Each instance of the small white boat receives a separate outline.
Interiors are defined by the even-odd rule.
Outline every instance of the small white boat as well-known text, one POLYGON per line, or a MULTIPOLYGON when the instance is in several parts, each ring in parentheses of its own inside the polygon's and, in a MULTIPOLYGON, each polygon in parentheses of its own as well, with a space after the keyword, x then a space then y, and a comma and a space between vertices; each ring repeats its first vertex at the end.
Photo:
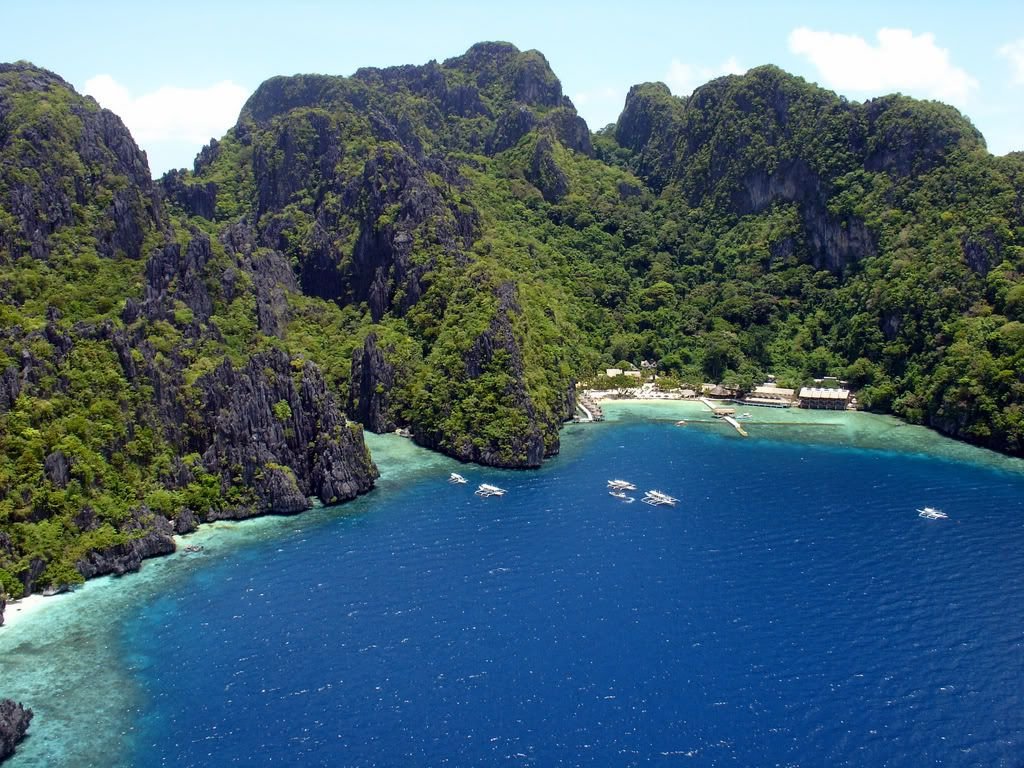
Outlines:
POLYGON ((634 498, 627 495, 624 491, 618 490, 611 490, 608 494, 626 503, 632 503, 636 500, 634 498))
POLYGON ((930 519, 947 519, 948 515, 940 510, 935 508, 926 506, 926 507, 917 510, 919 517, 930 519))
POLYGON ((452 472, 449 478, 449 482, 455 484, 463 484, 467 483, 467 479, 458 473, 452 472))
POLYGON ((475 494, 482 497, 503 496, 506 492, 506 490, 490 484, 480 484, 478 488, 475 492, 475 494))
POLYGON ((674 506, 678 503, 678 499, 656 490, 649 490, 644 495, 643 502, 653 506, 674 506))
POLYGON ((636 490, 636 486, 628 481, 622 480, 614 479, 606 481, 608 488, 617 491, 636 490))

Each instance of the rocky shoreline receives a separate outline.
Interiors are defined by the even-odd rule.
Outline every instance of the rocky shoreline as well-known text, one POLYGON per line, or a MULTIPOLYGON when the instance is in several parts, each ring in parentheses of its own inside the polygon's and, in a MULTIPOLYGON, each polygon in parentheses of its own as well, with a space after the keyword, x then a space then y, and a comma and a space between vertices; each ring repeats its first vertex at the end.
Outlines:
MULTIPOLYGON (((314 508, 313 503, 306 498, 303 507, 293 510, 273 510, 246 514, 244 510, 238 514, 213 517, 202 522, 196 521, 185 530, 177 531, 173 522, 159 515, 147 512, 152 519, 148 521, 147 533, 139 538, 102 550, 88 552, 75 566, 84 579, 89 580, 103 576, 122 576, 139 571, 144 560, 175 554, 179 549, 174 536, 186 536, 199 530, 204 524, 227 520, 241 521, 256 517, 289 516, 314 508)), ((48 596, 74 590, 75 584, 61 589, 37 591, 27 591, 22 599, 48 596)), ((5 609, 21 601, 9 602, 0 594, 0 627, 5 625, 5 609)), ((184 546, 186 552, 202 551, 202 546, 184 546)))
POLYGON ((33 717, 33 710, 25 708, 22 704, 9 699, 2 699, 0 703, 0 763, 13 755, 17 744, 24 738, 33 717))

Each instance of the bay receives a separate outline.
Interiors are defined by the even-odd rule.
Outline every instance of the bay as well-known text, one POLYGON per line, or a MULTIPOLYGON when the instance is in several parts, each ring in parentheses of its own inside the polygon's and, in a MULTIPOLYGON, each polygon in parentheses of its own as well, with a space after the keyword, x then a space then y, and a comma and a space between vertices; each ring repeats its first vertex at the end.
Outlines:
POLYGON ((0 636, 5 691, 19 686, 38 701, 63 678, 59 705, 36 706, 39 720, 12 765, 123 765, 892 765, 1018 765, 1024 752, 1024 476, 1020 463, 864 414, 804 414, 756 409, 745 440, 680 405, 609 406, 610 423, 567 427, 563 454, 539 472, 507 472, 457 465, 391 437, 373 441, 385 472, 380 489, 355 503, 291 518, 215 527, 201 533, 203 552, 147 563, 141 575, 108 584, 98 582, 0 636), (607 495, 605 481, 618 476, 680 498, 674 509, 624 503, 607 495), (479 481, 508 488, 506 497, 482 499, 472 494, 479 481), (927 504, 947 511, 948 520, 921 520, 915 510, 927 504), (445 482, 453 469, 470 477, 466 487, 445 482))

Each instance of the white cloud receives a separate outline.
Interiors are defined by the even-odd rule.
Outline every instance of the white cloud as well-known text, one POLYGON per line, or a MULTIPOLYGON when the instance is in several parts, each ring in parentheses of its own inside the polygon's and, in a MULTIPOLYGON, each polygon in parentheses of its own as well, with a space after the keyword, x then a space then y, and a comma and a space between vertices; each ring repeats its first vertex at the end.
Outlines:
MULTIPOLYGON (((174 160, 174 167, 187 166, 198 151, 212 137, 220 137, 234 124, 248 95, 247 89, 230 81, 223 81, 204 88, 185 88, 173 86, 163 86, 151 92, 136 96, 109 75, 101 74, 86 81, 83 90, 120 117, 131 132, 133 137, 149 154, 153 172, 160 172, 166 168, 158 167, 154 156, 163 156, 170 145, 192 147, 190 156, 174 160)), ((182 151, 177 148, 175 155, 182 151)))
POLYGON ((627 91, 625 87, 605 85, 572 94, 571 98, 578 111, 586 120, 591 130, 599 130, 609 123, 616 121, 623 107, 627 91))
POLYGON ((745 71, 739 64, 735 57, 730 57, 717 67, 699 67, 681 62, 677 59, 672 60, 668 71, 664 78, 671 91, 678 96, 688 96, 698 86, 710 80, 723 75, 732 74, 741 74, 745 71))
POLYGON ((582 91, 577 93, 572 96, 572 100, 576 106, 585 106, 617 100, 624 100, 625 92, 620 88, 608 86, 604 86, 591 89, 588 91, 582 91))
POLYGON ((858 36, 819 31, 802 27, 792 30, 788 41, 790 51, 807 58, 817 69, 820 77, 828 86, 844 92, 856 91, 874 94, 895 91, 941 100, 960 106, 967 102, 970 92, 978 87, 978 82, 965 71, 951 63, 948 50, 937 46, 931 33, 916 35, 910 30, 882 28, 877 34, 877 44, 872 44, 858 36))
POLYGON ((1014 83, 1024 85, 1024 37, 1005 45, 998 49, 998 54, 1006 59, 1010 62, 1012 69, 1014 83))

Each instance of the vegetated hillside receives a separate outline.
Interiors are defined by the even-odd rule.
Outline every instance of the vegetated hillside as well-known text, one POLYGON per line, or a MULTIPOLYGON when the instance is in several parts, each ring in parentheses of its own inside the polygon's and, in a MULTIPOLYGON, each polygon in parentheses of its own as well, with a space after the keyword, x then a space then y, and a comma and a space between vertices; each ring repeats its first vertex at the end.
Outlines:
POLYGON ((193 530, 199 521, 307 509, 311 494, 328 501, 348 499, 371 488, 376 473, 357 427, 350 428, 316 365, 292 355, 272 336, 254 344, 247 331, 278 290, 291 281, 289 265, 278 252, 256 252, 243 225, 233 227, 218 238, 169 216, 144 159, 118 117, 77 94, 55 74, 21 63, 0 66, 0 527, 0 622, 3 599, 101 574, 137 569, 142 558, 174 550, 171 533, 193 530))
POLYGON ((710 82, 687 99, 675 98, 660 83, 636 86, 614 130, 589 135, 541 55, 490 42, 442 64, 360 71, 350 78, 307 76, 272 79, 254 94, 232 132, 200 155, 195 172, 167 178, 183 210, 219 222, 252 221, 261 243, 289 254, 304 296, 292 295, 286 337, 292 348, 325 363, 355 417, 376 431, 409 425, 419 442, 463 459, 531 467, 557 448, 557 424, 569 413, 572 381, 608 363, 657 358, 664 372, 693 385, 711 378, 748 388, 769 372, 794 385, 825 375, 845 376, 859 391, 864 404, 990 447, 1019 454, 1024 448, 1021 364, 1021 157, 992 158, 975 128, 951 107, 893 95, 857 105, 770 66, 710 82), (348 341, 318 348, 329 324, 348 341), (329 318, 306 302, 311 295, 331 300, 329 318))
POLYGON ((847 377, 861 392, 863 404, 998 450, 1024 454, 1024 218, 1022 214, 1024 159, 1019 153, 998 159, 987 152, 981 135, 955 108, 893 95, 855 105, 773 67, 759 67, 742 76, 723 77, 697 89, 689 99, 676 99, 660 83, 636 86, 610 139, 629 152, 623 162, 647 180, 658 196, 649 250, 666 266, 665 280, 685 309, 646 331, 639 322, 631 328, 653 355, 663 350, 683 374, 735 379, 746 385, 769 369, 795 384, 828 373, 847 377))
POLYGON ((269 79, 247 102, 234 129, 202 152, 192 173, 175 173, 162 180, 171 204, 217 231, 243 222, 253 230, 257 248, 278 249, 289 258, 300 292, 289 292, 277 330, 293 351, 321 362, 340 391, 347 391, 350 415, 376 432, 409 426, 417 442, 461 459, 502 466, 535 466, 558 450, 559 428, 574 412, 573 380, 581 368, 574 307, 566 300, 563 276, 550 274, 560 257, 545 244, 544 217, 533 216, 531 207, 568 194, 569 181, 558 159, 570 167, 591 155, 590 134, 542 56, 504 43, 478 44, 464 55, 439 64, 360 70, 350 78, 307 75, 269 79), (517 225, 512 217, 537 219, 517 225))
POLYGON ((657 83, 636 86, 614 128, 591 135, 540 53, 484 42, 441 64, 360 70, 350 77, 307 75, 269 79, 252 95, 231 131, 202 150, 192 170, 173 172, 155 184, 121 122, 50 74, 19 63, 0 70, 0 288, 4 315, 0 391, 0 590, 12 593, 133 565, 199 519, 304 508, 311 493, 331 502, 367 489, 374 474, 358 434, 341 413, 377 432, 408 426, 419 443, 462 459, 499 466, 532 467, 558 450, 558 426, 573 413, 575 381, 619 360, 657 359, 670 380, 753 385, 769 372, 794 385, 828 374, 850 378, 865 404, 1007 452, 1024 452, 1023 159, 991 157, 971 124, 950 107, 893 96, 855 105, 770 66, 713 81, 682 100, 657 83))

